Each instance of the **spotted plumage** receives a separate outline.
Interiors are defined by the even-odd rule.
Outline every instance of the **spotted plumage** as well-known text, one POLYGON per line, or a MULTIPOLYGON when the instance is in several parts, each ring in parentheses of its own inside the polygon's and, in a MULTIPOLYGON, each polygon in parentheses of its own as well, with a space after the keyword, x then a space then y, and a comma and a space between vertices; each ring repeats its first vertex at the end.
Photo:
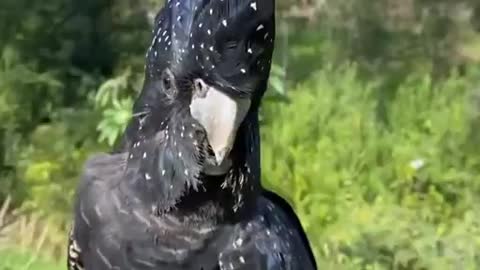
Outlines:
POLYGON ((133 108, 133 117, 127 128, 121 145, 112 153, 96 155, 87 161, 76 195, 73 227, 69 242, 68 269, 102 270, 107 269, 141 270, 146 269, 194 269, 198 270, 257 269, 317 269, 308 241, 295 213, 283 199, 263 189, 260 184, 260 147, 258 109, 267 84, 274 44, 275 29, 273 0, 169 0, 155 19, 152 41, 147 51, 144 87, 133 108))
POLYGON ((68 250, 67 257, 68 255, 67 265, 69 270, 84 270, 82 262, 80 258, 81 252, 81 250, 73 236, 73 232, 74 228, 72 227, 69 233, 68 242, 68 250))

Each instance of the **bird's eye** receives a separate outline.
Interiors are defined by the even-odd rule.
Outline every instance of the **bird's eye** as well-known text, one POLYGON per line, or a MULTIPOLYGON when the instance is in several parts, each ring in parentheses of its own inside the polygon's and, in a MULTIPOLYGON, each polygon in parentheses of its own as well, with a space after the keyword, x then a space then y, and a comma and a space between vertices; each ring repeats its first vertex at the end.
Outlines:
POLYGON ((175 84, 175 81, 173 73, 167 68, 162 73, 161 78, 162 90, 168 98, 172 99, 176 97, 177 91, 175 84))
POLYGON ((170 78, 166 77, 165 77, 163 78, 162 79, 163 88, 165 89, 170 89, 171 87, 171 83, 170 78))

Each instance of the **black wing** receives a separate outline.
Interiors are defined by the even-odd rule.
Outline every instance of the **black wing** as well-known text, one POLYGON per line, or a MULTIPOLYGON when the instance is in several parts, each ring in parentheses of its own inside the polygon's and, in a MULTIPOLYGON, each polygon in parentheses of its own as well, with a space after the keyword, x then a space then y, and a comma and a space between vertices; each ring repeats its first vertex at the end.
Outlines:
POLYGON ((307 238, 298 218, 289 204, 282 197, 270 192, 265 192, 258 202, 258 207, 255 215, 243 223, 236 231, 230 243, 222 253, 220 253, 219 264, 221 270, 317 270, 315 258, 307 238))
POLYGON ((278 207, 278 211, 282 211, 284 215, 285 214, 289 224, 297 233, 302 245, 307 253, 307 256, 310 262, 314 265, 316 270, 316 262, 314 254, 307 236, 299 219, 295 212, 289 203, 283 198, 277 194, 267 190, 263 190, 263 196, 267 198, 271 202, 278 207))
POLYGON ((68 270, 78 270, 89 269, 93 265, 101 265, 92 263, 93 259, 91 245, 97 235, 101 234, 100 229, 101 229, 98 215, 110 216, 111 212, 106 205, 111 205, 107 201, 106 192, 116 184, 113 180, 118 179, 118 176, 122 174, 125 169, 126 163, 126 154, 113 156, 102 154, 93 157, 87 161, 83 172, 83 176, 79 184, 76 196, 75 204, 73 225, 70 232, 68 244, 68 270), (101 178, 96 172, 101 171, 101 178))

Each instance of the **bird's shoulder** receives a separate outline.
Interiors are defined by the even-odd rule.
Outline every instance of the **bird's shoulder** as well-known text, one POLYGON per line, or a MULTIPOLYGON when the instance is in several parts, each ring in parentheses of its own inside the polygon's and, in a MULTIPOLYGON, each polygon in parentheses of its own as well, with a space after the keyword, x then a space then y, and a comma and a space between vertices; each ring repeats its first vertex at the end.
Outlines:
POLYGON ((107 228, 112 229, 116 227, 109 227, 118 216, 117 212, 112 208, 122 205, 122 198, 119 197, 117 191, 121 180, 124 176, 127 157, 125 153, 119 154, 105 154, 103 153, 94 155, 86 161, 82 173, 77 189, 74 207, 74 216, 68 244, 68 263, 69 269, 73 270, 82 269, 86 266, 85 258, 91 255, 93 251, 91 247, 104 240, 97 237, 101 236, 106 236, 105 229, 107 228))
POLYGON ((125 178, 127 158, 127 153, 113 154, 105 154, 101 153, 93 156, 86 161, 79 184, 77 188, 74 210, 77 227, 81 224, 91 227, 100 223, 99 221, 108 218, 111 211, 112 206, 122 198, 116 198, 117 192, 123 179, 125 178))
POLYGON ((316 265, 314 257, 307 238, 298 218, 289 204, 282 197, 270 192, 266 192, 258 199, 257 208, 254 215, 237 228, 235 235, 230 244, 220 255, 220 269, 300 269, 311 270, 316 269, 316 265))
POLYGON ((264 189, 262 196, 264 201, 260 203, 263 205, 263 210, 266 216, 277 221, 275 225, 283 224, 283 226, 288 227, 289 235, 294 236, 296 244, 302 246, 301 250, 305 251, 306 260, 310 260, 314 266, 316 264, 314 254, 310 244, 310 242, 300 220, 298 216, 289 202, 276 193, 264 189))
POLYGON ((85 163, 78 188, 79 195, 90 192, 93 187, 104 189, 110 188, 118 184, 125 172, 127 164, 128 154, 126 153, 117 153, 115 154, 101 153, 91 156, 85 163))
POLYGON ((316 262, 308 239, 299 218, 290 204, 283 198, 277 194, 268 190, 264 190, 259 201, 259 217, 260 221, 265 228, 266 234, 274 234, 274 240, 270 244, 271 250, 276 251, 276 260, 272 260, 273 264, 288 265, 285 269, 303 269, 305 270, 316 269, 316 262))

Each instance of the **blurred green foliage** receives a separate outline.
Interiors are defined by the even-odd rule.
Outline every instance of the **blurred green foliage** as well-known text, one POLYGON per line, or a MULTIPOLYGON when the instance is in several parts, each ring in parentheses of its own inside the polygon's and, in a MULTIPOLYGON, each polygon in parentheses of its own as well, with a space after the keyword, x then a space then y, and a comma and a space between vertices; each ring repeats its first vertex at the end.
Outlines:
POLYGON ((19 252, 16 250, 0 250, 0 257, 3 259, 0 263, 0 270, 61 270, 65 269, 65 264, 55 263, 48 259, 38 257, 28 253, 29 252, 19 252))
MULTIPOLYGON (((262 171, 264 184, 285 196, 293 204, 307 230, 320 266, 324 269, 475 269, 480 267, 479 254, 480 237, 477 202, 480 191, 480 148, 480 71, 480 3, 475 0, 448 1, 412 0, 279 0, 276 50, 269 88, 261 111, 262 129, 262 171)), ((73 194, 84 160, 93 153, 108 150, 118 139, 131 115, 131 107, 143 81, 144 53, 149 44, 152 18, 162 1, 104 0, 54 0, 46 2, 0 0, 0 202, 12 194, 16 208, 23 212, 30 212, 59 227, 48 231, 55 236, 45 243, 58 246, 50 254, 59 259, 58 251, 66 234, 57 235, 68 226, 73 194)), ((25 229, 8 230, 13 243, 22 238, 25 229)), ((11 269, 17 267, 0 265, 0 269, 11 269)))
POLYGON ((434 83, 428 75, 412 74, 399 87, 395 98, 386 111, 390 125, 385 125, 378 121, 376 110, 378 103, 376 93, 382 84, 376 80, 362 81, 358 75, 358 68, 354 65, 346 65, 335 69, 328 67, 318 72, 290 93, 290 104, 270 104, 264 108, 265 120, 263 129, 262 162, 263 179, 268 187, 278 191, 293 203, 314 245, 319 264, 327 269, 475 269, 479 267, 480 224, 476 218, 480 213, 477 206, 480 189, 478 142, 473 136, 479 126, 473 124, 472 105, 467 102, 473 93, 469 78, 478 80, 478 72, 463 78, 455 74, 434 83))

